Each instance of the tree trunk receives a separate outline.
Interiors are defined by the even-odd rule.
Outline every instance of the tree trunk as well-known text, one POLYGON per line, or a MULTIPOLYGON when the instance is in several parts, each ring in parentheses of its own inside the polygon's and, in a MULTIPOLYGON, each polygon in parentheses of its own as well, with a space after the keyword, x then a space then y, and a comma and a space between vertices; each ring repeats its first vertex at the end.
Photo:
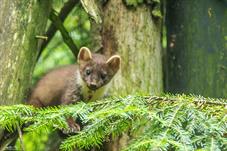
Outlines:
MULTIPOLYGON (((42 39, 37 39, 36 37, 44 34, 45 29, 47 22, 49 11, 51 7, 51 0, 22 0, 24 1, 16 0, 18 1, 1 0, 0 9, 0 105, 10 105, 14 104, 21 103, 25 97, 31 80, 32 72, 36 62, 36 58, 40 49, 42 39)), ((5 139, 3 132, 0 129, 0 150, 4 148, 12 141, 14 137, 9 139, 5 139)))
POLYGON ((167 11, 166 15, 167 25, 167 58, 168 60, 166 76, 166 82, 165 87, 168 92, 179 93, 192 93, 212 97, 227 97, 227 31, 227 1, 211 0, 190 0, 192 1, 184 0, 167 0, 167 11))
POLYGON ((0 105, 4 104, 6 105, 20 103, 24 99, 26 92, 31 80, 32 72, 36 62, 36 58, 41 45, 42 39, 37 39, 36 37, 44 34, 45 29, 51 4, 51 0, 30 0, 16 1, 2 0, 0 7, 0 71, 0 105))
POLYGON ((111 0, 104 6, 103 11, 102 41, 104 54, 109 55, 116 53, 120 55, 122 59, 121 69, 118 76, 114 78, 112 90, 115 94, 119 95, 132 94, 139 92, 153 94, 161 94, 163 87, 162 76, 161 45, 160 41, 161 33, 160 35, 161 27, 160 20, 154 20, 151 15, 151 11, 149 7, 144 5, 131 9, 127 8, 125 4, 120 0, 111 0))
MULTIPOLYGON (((161 44, 160 40, 161 34, 161 27, 160 20, 154 20, 151 15, 151 11, 149 7, 144 5, 137 6, 136 8, 131 9, 126 7, 122 0, 109 0, 105 5, 101 7, 102 17, 102 27, 101 31, 102 47, 103 47, 102 52, 108 56, 114 54, 118 54, 121 56, 122 60, 121 68, 118 74, 114 79, 111 86, 110 90, 110 94, 120 95, 133 94, 141 92, 148 94, 161 94, 163 87, 162 77, 161 44)), ((108 144, 106 150, 112 150, 116 151, 121 149, 127 142, 127 134, 122 138, 117 138, 110 144, 108 144)))

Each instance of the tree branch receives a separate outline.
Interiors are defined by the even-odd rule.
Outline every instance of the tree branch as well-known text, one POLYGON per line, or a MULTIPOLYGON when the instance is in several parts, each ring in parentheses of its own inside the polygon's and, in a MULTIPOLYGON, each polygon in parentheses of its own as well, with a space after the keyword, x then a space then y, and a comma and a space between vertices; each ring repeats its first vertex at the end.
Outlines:
MULTIPOLYGON (((164 105, 159 107, 168 109, 170 108, 174 109, 177 103, 181 104, 185 104, 183 110, 193 111, 198 111, 198 114, 208 114, 212 115, 212 118, 221 119, 225 120, 226 118, 225 113, 227 105, 227 100, 206 98, 199 96, 175 95, 167 95, 165 96, 130 96, 122 98, 108 98, 99 101, 87 103, 81 102, 77 102, 77 104, 73 105, 44 108, 39 110, 27 105, 0 106, 0 127, 6 129, 12 129, 17 127, 18 133, 15 129, 13 132, 5 130, 3 134, 4 137, 0 140, 0 150, 5 148, 10 142, 19 136, 21 137, 26 127, 26 131, 37 131, 42 128, 46 128, 50 127, 55 128, 64 129, 65 121, 61 119, 63 119, 67 116, 76 115, 80 117, 83 115, 85 123, 90 120, 89 116, 96 119, 95 115, 98 115, 97 118, 104 118, 112 117, 107 114, 113 115, 117 115, 115 111, 119 111, 119 116, 123 115, 124 119, 126 114, 130 114, 130 120, 132 120, 131 116, 135 111, 135 115, 143 117, 148 110, 152 110, 152 105, 155 109, 157 105, 163 104, 164 105), (150 106, 151 108, 144 110, 139 110, 145 106, 150 106), (17 120, 20 120, 22 127, 19 129, 17 120), (47 119, 52 119, 47 123, 46 121, 47 119), (115 112, 106 111, 110 109, 115 112), (125 107, 125 111, 121 110, 125 107), (103 117, 104 114, 107 117, 103 117)), ((223 133, 223 137, 226 137, 226 133, 223 133)), ((175 110, 168 110, 170 113, 175 110)), ((101 119, 93 121, 101 121, 101 119)), ((201 119, 202 122, 205 119, 201 119)))
MULTIPOLYGON (((59 14, 59 16, 58 16, 61 22, 65 22, 64 21, 68 15, 76 5, 77 4, 81 1, 77 0, 68 0, 64 5, 60 11, 59 14)), ((39 51, 38 58, 39 58, 42 52, 46 47, 53 37, 58 29, 56 27, 54 23, 51 23, 51 24, 48 29, 46 33, 46 36, 49 38, 45 41, 43 41, 40 52, 39 51)))
POLYGON ((62 36, 63 40, 66 44, 71 50, 74 55, 77 56, 79 51, 79 48, 74 44, 73 40, 66 29, 65 28, 59 17, 57 16, 55 10, 52 9, 51 13, 50 14, 50 20, 54 23, 55 27, 59 30, 62 36))

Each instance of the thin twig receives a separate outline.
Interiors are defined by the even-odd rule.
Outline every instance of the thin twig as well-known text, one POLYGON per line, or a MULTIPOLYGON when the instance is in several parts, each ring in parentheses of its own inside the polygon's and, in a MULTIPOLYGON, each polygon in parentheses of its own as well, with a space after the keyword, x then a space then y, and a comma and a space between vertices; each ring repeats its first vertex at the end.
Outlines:
POLYGON ((38 39, 48 40, 48 37, 46 36, 38 35, 34 36, 38 39))
POLYGON ((17 129, 19 137, 21 150, 24 151, 25 151, 24 142, 23 144, 22 132, 20 127, 17 121, 17 125, 16 123, 17 127, 17 129))
POLYGON ((22 137, 22 133, 19 125, 17 121, 17 129, 19 137, 21 150, 24 151, 25 151, 24 146, 23 138, 22 137))

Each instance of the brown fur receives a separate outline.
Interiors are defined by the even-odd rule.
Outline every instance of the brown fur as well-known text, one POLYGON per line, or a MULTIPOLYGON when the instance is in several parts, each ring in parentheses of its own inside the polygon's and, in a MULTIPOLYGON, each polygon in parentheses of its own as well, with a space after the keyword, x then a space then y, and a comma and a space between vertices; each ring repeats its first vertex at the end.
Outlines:
POLYGON ((90 50, 86 47, 82 47, 79 53, 78 57, 78 61, 79 65, 70 65, 56 69, 52 71, 47 74, 38 82, 31 95, 28 101, 28 103, 37 107, 42 107, 56 105, 65 104, 69 104, 75 102, 79 100, 85 100, 87 101, 96 99, 102 96, 105 91, 104 87, 107 85, 118 70, 120 66, 120 57, 116 55, 109 58, 109 59, 102 55, 98 54, 91 54, 90 50))

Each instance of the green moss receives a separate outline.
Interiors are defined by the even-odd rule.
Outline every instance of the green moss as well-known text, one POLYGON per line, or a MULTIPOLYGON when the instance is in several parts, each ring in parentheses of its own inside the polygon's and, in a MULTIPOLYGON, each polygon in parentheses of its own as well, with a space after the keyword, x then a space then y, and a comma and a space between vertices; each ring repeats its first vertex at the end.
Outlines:
POLYGON ((151 9, 152 16, 156 18, 162 18, 162 15, 160 7, 161 6, 160 1, 161 0, 123 0, 124 2, 127 6, 136 7, 142 4, 144 4, 150 7, 151 9))
POLYGON ((143 0, 124 0, 126 4, 126 5, 135 7, 138 6, 138 5, 143 3, 145 1, 143 0))
POLYGON ((51 0, 41 1, 33 0, 31 1, 28 0, 24 1, 16 1, 12 2, 4 1, 3 8, 0 12, 1 13, 5 14, 5 21, 2 22, 2 27, 4 30, 2 34, 4 38, 4 42, 3 46, 5 54, 3 58, 1 58, 1 64, 0 75, 2 75, 0 78, 0 98, 2 99, 1 104, 14 104, 19 102, 17 101, 21 101, 25 98, 27 88, 30 84, 32 71, 36 62, 36 57, 39 51, 39 45, 41 41, 35 38, 36 35, 40 35, 44 34, 47 21, 48 17, 48 11, 51 7, 51 0))
POLYGON ((162 14, 160 9, 160 5, 159 5, 155 7, 154 8, 152 11, 152 15, 157 18, 162 18, 162 14))

